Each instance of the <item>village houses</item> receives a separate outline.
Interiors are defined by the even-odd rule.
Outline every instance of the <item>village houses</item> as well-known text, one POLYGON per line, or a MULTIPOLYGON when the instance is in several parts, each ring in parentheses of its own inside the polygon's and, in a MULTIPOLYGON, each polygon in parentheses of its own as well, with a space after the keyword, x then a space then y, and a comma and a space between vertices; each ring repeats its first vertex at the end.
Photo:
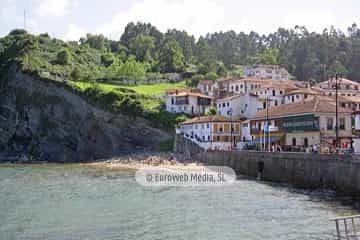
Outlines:
MULTIPOLYGON (((277 67, 269 65, 260 65, 246 68, 245 78, 227 78, 219 81, 205 80, 200 80, 196 89, 178 90, 168 91, 165 97, 166 110, 175 113, 186 113, 197 117, 182 123, 176 131, 205 149, 230 150, 247 148, 251 146, 259 150, 270 150, 270 146, 278 146, 278 150, 285 151, 304 151, 310 147, 316 146, 324 152, 334 151, 336 140, 336 122, 335 83, 333 78, 310 87, 309 82, 291 80, 291 75, 277 67), (216 116, 204 116, 212 106, 216 109, 216 116)), ((360 84, 346 79, 338 79, 338 117, 340 148, 345 149, 353 146, 352 115, 354 111, 360 112, 360 84)), ((360 152, 360 139, 358 143, 360 152)))
POLYGON ((178 134, 182 135, 186 138, 198 144, 198 145, 206 150, 229 150, 233 149, 240 148, 241 136, 241 121, 233 121, 228 118, 220 116, 203 116, 201 117, 196 117, 192 119, 186 121, 180 124, 180 127, 176 130, 178 134))
POLYGON ((245 77, 255 78, 260 79, 283 80, 290 80, 292 77, 287 71, 285 68, 281 67, 278 65, 265 65, 261 64, 259 65, 247 66, 243 66, 244 76, 245 77))
MULTIPOLYGON (((294 150, 303 150, 313 145, 317 145, 325 151, 330 151, 335 148, 336 138, 335 126, 336 124, 336 109, 335 102, 327 97, 322 96, 318 96, 311 99, 307 99, 303 101, 274 107, 256 113, 254 117, 250 119, 251 127, 251 134, 255 143, 260 146, 265 143, 276 144, 294 150), (262 137, 267 128, 267 121, 269 125, 268 137, 262 137)), ((338 110, 339 134, 340 144, 341 148, 345 149, 351 146, 352 138, 352 125, 351 110, 339 106, 338 110)))
POLYGON ((204 115, 209 109, 212 105, 213 98, 206 95, 202 94, 195 90, 173 90, 167 92, 165 96, 166 111, 174 113, 185 113, 191 115, 204 115))

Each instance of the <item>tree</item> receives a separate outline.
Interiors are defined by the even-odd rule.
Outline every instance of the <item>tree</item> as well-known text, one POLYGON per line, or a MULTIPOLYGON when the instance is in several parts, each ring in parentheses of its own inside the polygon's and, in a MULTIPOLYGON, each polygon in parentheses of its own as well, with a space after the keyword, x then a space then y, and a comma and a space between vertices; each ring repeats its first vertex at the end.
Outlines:
POLYGON ((112 64, 114 63, 115 59, 114 55, 110 52, 108 52, 101 55, 101 60, 102 64, 106 67, 108 67, 112 64))
POLYGON ((155 38, 150 36, 146 36, 142 34, 136 36, 134 41, 131 43, 129 48, 131 53, 135 55, 137 60, 143 62, 147 61, 148 62, 152 61, 153 60, 152 55, 152 53, 155 47, 155 38))
POLYGON ((258 54, 250 60, 252 64, 265 64, 278 65, 279 51, 278 49, 270 48, 271 49, 266 48, 264 51, 258 54))
POLYGON ((80 39, 80 43, 83 45, 87 45, 92 48, 100 50, 104 50, 109 49, 109 47, 110 43, 108 39, 103 36, 102 34, 98 35, 87 34, 86 37, 87 38, 82 38, 80 39))
POLYGON ((119 77, 123 79, 128 79, 136 81, 140 81, 145 79, 145 65, 135 60, 136 59, 132 57, 122 64, 121 63, 117 69, 117 72, 116 72, 119 77))
POLYGON ((165 35, 166 40, 167 39, 173 39, 178 42, 183 51, 184 58, 187 63, 191 62, 192 58, 194 57, 195 47, 196 47, 195 40, 194 36, 190 35, 185 31, 180 31, 175 29, 171 29, 170 31, 169 29, 165 35))
POLYGON ((207 116, 215 116, 217 113, 217 109, 214 107, 213 107, 209 108, 209 109, 206 113, 207 116))
POLYGON ((58 51, 57 58, 57 63, 61 65, 68 65, 70 63, 71 59, 71 54, 68 49, 64 48, 66 49, 62 49, 59 53, 58 51))
POLYGON ((76 67, 72 70, 71 74, 71 78, 74 80, 79 80, 83 77, 82 76, 80 69, 77 67, 76 67))
POLYGON ((166 40, 161 51, 160 56, 160 63, 162 67, 162 71, 165 72, 179 72, 183 70, 184 68, 184 58, 181 47, 180 46, 175 40, 169 39, 171 40, 166 40))

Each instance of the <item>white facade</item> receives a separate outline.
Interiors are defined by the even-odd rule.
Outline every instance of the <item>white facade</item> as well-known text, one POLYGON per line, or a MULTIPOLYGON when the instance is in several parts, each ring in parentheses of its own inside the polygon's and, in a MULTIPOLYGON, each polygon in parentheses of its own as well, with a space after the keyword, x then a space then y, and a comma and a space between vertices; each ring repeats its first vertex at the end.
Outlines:
POLYGON ((213 82, 210 80, 200 80, 197 86, 197 88, 202 94, 210 96, 213 96, 213 82))
POLYGON ((244 66, 243 69, 245 78, 246 77, 251 77, 261 79, 283 80, 287 80, 291 79, 291 75, 283 68, 277 65, 255 65, 253 66, 244 66))
POLYGON ((241 133, 242 137, 241 135, 242 142, 247 142, 252 141, 252 138, 250 128, 250 121, 246 121, 241 124, 241 133))
POLYGON ((235 119, 246 118, 252 117, 258 111, 263 109, 263 105, 262 103, 256 96, 248 94, 244 94, 246 95, 237 95, 230 97, 216 100, 215 103, 218 115, 226 117, 235 119))
POLYGON ((211 99, 207 98, 203 98, 196 95, 169 95, 165 96, 165 103, 166 111, 174 113, 185 113, 191 115, 204 115, 209 109, 211 107, 211 99), (198 101, 203 101, 199 99, 207 99, 210 103, 208 104, 202 104, 198 101))
POLYGON ((195 122, 183 122, 180 126, 176 131, 177 134, 182 134, 186 138, 197 144, 205 150, 211 149, 214 150, 224 150, 237 149, 242 146, 241 141, 241 123, 238 121, 233 121, 233 122, 228 119, 225 121, 218 121, 219 116, 213 116, 214 120, 215 121, 209 120, 213 117, 201 117, 197 119, 193 120, 195 122), (210 118, 206 121, 203 121, 202 118, 210 118), (231 126, 232 126, 234 131, 230 132, 231 126))

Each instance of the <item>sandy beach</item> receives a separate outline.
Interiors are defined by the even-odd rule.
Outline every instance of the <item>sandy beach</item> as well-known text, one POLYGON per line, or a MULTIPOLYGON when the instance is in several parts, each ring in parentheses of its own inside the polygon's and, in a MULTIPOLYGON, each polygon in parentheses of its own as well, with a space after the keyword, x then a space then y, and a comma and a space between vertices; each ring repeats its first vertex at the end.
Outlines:
POLYGON ((187 158, 183 155, 176 154, 170 153, 156 153, 141 153, 131 154, 116 158, 90 163, 85 163, 84 166, 97 167, 104 167, 115 170, 116 169, 126 169, 135 170, 148 167, 158 167, 177 170, 184 170, 199 169, 204 167, 204 165, 198 161, 192 160, 187 158))

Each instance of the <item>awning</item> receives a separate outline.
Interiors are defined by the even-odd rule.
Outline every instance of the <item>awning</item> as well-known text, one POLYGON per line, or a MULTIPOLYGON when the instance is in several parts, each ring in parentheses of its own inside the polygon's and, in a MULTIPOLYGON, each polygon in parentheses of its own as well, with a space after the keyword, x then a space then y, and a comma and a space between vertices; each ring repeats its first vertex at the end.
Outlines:
MULTIPOLYGON (((252 140, 251 145, 258 145, 261 143, 259 142, 264 143, 264 137, 259 137, 257 138, 253 141, 252 140)), ((284 137, 282 136, 270 136, 270 143, 274 143, 279 141, 284 137)), ((267 135, 265 141, 267 144, 269 141, 269 139, 267 135)))

